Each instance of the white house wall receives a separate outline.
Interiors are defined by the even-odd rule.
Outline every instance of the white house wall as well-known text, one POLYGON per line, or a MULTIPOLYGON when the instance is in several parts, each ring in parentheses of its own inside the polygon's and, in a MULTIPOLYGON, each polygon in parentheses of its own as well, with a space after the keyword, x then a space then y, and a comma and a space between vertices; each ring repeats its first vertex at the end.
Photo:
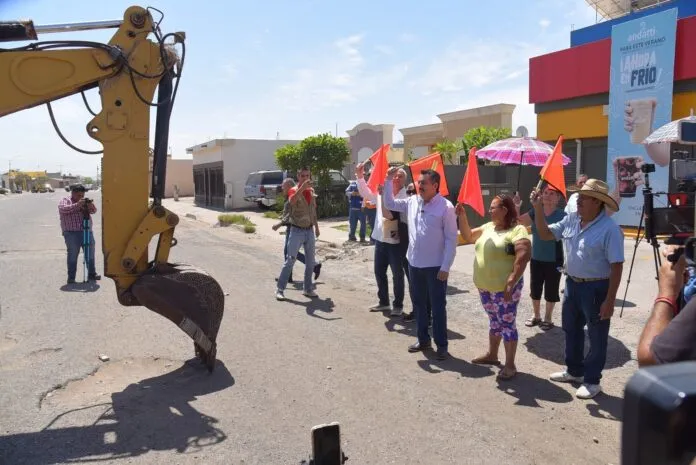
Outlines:
POLYGON ((289 144, 297 144, 301 141, 291 140, 241 140, 232 139, 225 140, 222 149, 223 174, 226 190, 225 209, 231 209, 242 208, 252 206, 249 202, 244 201, 244 187, 249 174, 256 171, 279 169, 275 161, 275 151, 282 146, 289 144))

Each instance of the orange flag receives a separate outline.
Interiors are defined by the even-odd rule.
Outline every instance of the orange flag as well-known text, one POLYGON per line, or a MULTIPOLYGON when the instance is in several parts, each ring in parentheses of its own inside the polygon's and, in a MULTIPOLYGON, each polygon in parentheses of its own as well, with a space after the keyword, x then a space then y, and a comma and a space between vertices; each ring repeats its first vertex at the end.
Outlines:
POLYGON ((440 176, 440 180, 439 193, 444 197, 449 195, 449 192, 444 171, 444 165, 442 157, 440 153, 436 152, 434 153, 416 160, 408 164, 417 192, 419 191, 418 185, 417 181, 422 170, 431 169, 437 172, 440 176))
POLYGON ((367 184, 373 193, 376 193, 379 185, 383 185, 388 171, 388 158, 389 144, 383 144, 369 159, 372 163, 373 167, 367 184))
POLYGON ((459 191, 458 200, 457 198, 458 203, 466 204, 472 207, 480 216, 484 217, 484 207, 479 175, 477 165, 476 154, 476 147, 472 147, 469 152, 468 165, 459 191))
POLYGON ((566 187, 565 185, 563 164, 562 155, 563 136, 561 135, 557 141, 552 154, 547 160, 540 173, 540 178, 552 187, 562 193, 563 197, 567 199, 566 187))

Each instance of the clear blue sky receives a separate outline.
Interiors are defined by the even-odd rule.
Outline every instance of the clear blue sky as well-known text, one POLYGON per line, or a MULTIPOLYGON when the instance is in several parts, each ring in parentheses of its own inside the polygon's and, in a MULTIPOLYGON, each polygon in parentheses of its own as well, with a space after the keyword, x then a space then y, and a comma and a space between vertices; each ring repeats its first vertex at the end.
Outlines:
MULTIPOLYGON (((168 1, 153 5, 164 11, 163 32, 185 31, 187 35, 186 63, 171 123, 170 145, 175 158, 186 158, 185 148, 213 138, 275 138, 278 132, 282 139, 301 138, 321 132, 334 132, 337 124, 340 136, 360 122, 395 124, 397 128, 437 122, 436 114, 495 103, 516 103, 513 126, 525 125, 536 135, 536 119, 528 99, 528 58, 568 47, 570 30, 594 24, 595 14, 584 0, 519 0, 367 1, 288 0, 232 1, 168 1)), ((35 168, 94 175, 100 156, 82 155, 65 146, 54 132, 45 105, 0 118, 0 171, 5 172, 10 158, 14 167, 30 170, 35 168)), ((32 18, 37 25, 121 18, 127 7, 138 2, 114 0, 103 2, 72 0, 64 2, 29 0, 0 0, 0 19, 32 18)), ((87 136, 84 128, 90 118, 79 96, 59 100, 54 106, 59 125, 73 144, 92 151, 101 147, 87 136)), ((98 31, 43 35, 42 40, 66 39, 108 41, 114 31, 98 31)), ((94 89, 88 97, 98 108, 98 95, 94 89)))

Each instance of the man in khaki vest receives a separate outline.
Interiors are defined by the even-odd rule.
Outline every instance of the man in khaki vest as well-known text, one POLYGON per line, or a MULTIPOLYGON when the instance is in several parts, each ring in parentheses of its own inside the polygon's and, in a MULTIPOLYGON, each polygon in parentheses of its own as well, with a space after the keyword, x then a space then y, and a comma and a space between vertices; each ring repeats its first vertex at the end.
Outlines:
POLYGON ((316 197, 312 185, 310 169, 305 167, 298 170, 298 187, 291 188, 288 192, 288 197, 290 204, 289 224, 290 224, 286 259, 278 280, 276 295, 276 300, 285 300, 284 291, 286 287, 300 248, 303 247, 305 251, 305 266, 303 295, 312 298, 317 297, 312 280, 315 262, 315 249, 316 239, 320 233, 317 220, 316 205, 316 197))

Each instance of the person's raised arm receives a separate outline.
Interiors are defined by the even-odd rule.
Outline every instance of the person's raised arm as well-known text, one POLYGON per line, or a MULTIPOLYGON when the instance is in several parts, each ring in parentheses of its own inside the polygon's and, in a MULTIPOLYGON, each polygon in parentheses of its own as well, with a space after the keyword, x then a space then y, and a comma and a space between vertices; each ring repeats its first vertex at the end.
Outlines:
POLYGON ((355 173, 356 174, 358 191, 363 199, 373 203, 377 203, 377 195, 371 191, 366 182, 364 178, 364 162, 357 165, 355 173))
POLYGON ((390 210, 406 213, 408 210, 409 199, 395 199, 394 196, 392 183, 393 177, 399 168, 400 167, 393 167, 388 170, 384 188, 384 205, 390 210))
POLYGON ((543 206, 540 191, 534 190, 531 195, 530 199, 534 208, 535 223, 538 235, 543 240, 555 240, 557 239, 549 228, 543 210, 543 206))
POLYGON ((482 228, 477 228, 471 229, 468 220, 465 209, 463 204, 457 204, 455 211, 456 215, 459 219, 459 231, 463 239, 469 244, 474 243, 479 239, 482 233, 482 228))

